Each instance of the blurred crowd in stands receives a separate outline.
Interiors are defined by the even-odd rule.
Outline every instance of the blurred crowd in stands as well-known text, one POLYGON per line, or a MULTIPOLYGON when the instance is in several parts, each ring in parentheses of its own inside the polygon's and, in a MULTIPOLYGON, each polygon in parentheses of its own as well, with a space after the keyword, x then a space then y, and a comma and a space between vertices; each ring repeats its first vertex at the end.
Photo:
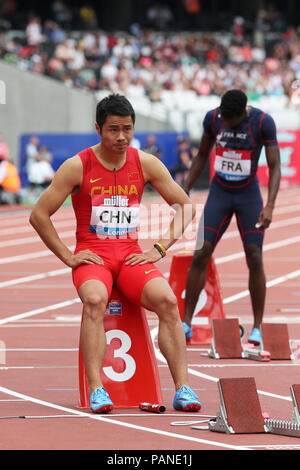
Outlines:
MULTIPOLYGON (((230 21, 221 14, 219 20, 223 26, 217 26, 212 32, 199 27, 199 0, 182 0, 186 7, 186 16, 182 16, 182 23, 178 23, 170 6, 166 4, 154 3, 143 13, 144 22, 135 22, 125 30, 109 31, 103 27, 93 6, 81 4, 75 8, 70 7, 70 3, 62 0, 53 0, 49 5, 47 17, 39 15, 39 12, 22 10, 16 7, 19 0, 0 0, 0 59, 22 70, 44 75, 60 81, 68 87, 81 88, 93 91, 104 91, 125 94, 130 99, 148 98, 154 102, 160 101, 164 90, 176 91, 193 90, 197 96, 221 95, 230 88, 242 88, 251 100, 259 99, 262 95, 291 97, 297 87, 300 91, 300 27, 291 25, 284 20, 284 16, 274 7, 258 10, 255 18, 250 20, 241 16, 233 16, 230 21), (187 29, 182 28, 187 17, 189 21, 187 29)), ((52 157, 48 150, 33 136, 26 149, 27 161, 27 173, 29 184, 26 195, 29 200, 35 200, 53 178, 52 157)), ((7 144, 0 135, 0 205, 19 201, 20 193, 20 179, 9 155, 7 144)), ((177 164, 170 171, 178 183, 182 184, 197 150, 187 139, 178 137, 177 164)), ((161 153, 153 135, 149 135, 145 150, 162 159, 161 153)))
POLYGON ((52 155, 48 148, 41 144, 38 137, 34 136, 31 137, 26 147, 26 169, 29 186, 21 189, 21 181, 18 170, 13 162, 9 151, 9 147, 3 136, 0 134, 0 205, 15 204, 26 201, 33 204, 39 197, 44 190, 51 182, 55 173, 52 166, 52 155))
POLYGON ((7 143, 2 135, 0 135, 0 205, 12 204, 20 202, 19 192, 21 187, 21 183, 17 168, 11 160, 9 152, 9 147, 7 143))
POLYGON ((295 27, 286 25, 275 10, 259 10, 251 34, 247 31, 246 20, 242 17, 234 17, 230 30, 212 34, 199 31, 179 32, 165 29, 172 24, 172 12, 155 5, 147 11, 148 24, 153 27, 144 29, 134 23, 127 32, 107 32, 101 29, 93 8, 83 6, 80 11, 80 30, 72 30, 72 11, 59 0, 55 0, 53 4, 52 17, 43 21, 38 17, 29 17, 24 31, 15 32, 3 30, 0 34, 0 58, 9 63, 15 64, 19 69, 49 76, 63 82, 66 86, 123 93, 129 98, 149 97, 153 101, 159 101, 162 90, 194 90, 197 95, 220 95, 230 87, 240 88, 247 92, 250 98, 255 99, 263 95, 289 95, 292 83, 300 79, 300 31, 295 27), (267 41, 266 36, 274 31, 276 35, 267 41))

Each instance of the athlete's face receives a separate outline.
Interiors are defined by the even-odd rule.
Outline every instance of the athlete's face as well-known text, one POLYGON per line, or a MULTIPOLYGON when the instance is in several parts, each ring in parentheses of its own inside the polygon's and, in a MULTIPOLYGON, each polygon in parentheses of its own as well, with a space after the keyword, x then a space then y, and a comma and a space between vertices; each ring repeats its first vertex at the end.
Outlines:
POLYGON ((127 149, 133 137, 134 129, 133 122, 131 116, 126 116, 108 115, 106 120, 102 127, 102 131, 96 123, 96 129, 98 133, 101 137, 101 145, 111 152, 119 154, 123 154, 127 149))

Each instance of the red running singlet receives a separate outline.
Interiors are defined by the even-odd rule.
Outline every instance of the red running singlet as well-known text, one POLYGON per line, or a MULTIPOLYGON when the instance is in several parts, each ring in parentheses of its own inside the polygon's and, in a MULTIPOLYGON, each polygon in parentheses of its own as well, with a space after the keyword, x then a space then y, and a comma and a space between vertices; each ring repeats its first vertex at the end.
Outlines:
POLYGON ((87 148, 79 153, 83 167, 83 175, 82 184, 79 192, 71 197, 77 223, 75 253, 87 249, 97 253, 102 259, 105 265, 81 265, 73 270, 73 281, 77 291, 86 280, 96 279, 104 283, 109 297, 114 283, 130 301, 139 304, 142 291, 145 284, 151 279, 157 277, 163 277, 160 271, 153 263, 131 266, 125 264, 125 259, 129 254, 142 252, 137 240, 137 231, 139 220, 139 209, 144 187, 144 179, 138 151, 128 146, 125 164, 119 170, 109 170, 104 167, 97 158, 92 148, 87 148))
POLYGON ((128 146, 126 162, 119 170, 108 170, 98 160, 92 148, 85 149, 79 153, 83 167, 83 179, 80 192, 72 197, 73 206, 77 221, 77 228, 76 235, 77 243, 93 242, 100 239, 116 240, 134 238, 138 224, 139 209, 144 187, 144 179, 139 157, 138 150, 128 146))

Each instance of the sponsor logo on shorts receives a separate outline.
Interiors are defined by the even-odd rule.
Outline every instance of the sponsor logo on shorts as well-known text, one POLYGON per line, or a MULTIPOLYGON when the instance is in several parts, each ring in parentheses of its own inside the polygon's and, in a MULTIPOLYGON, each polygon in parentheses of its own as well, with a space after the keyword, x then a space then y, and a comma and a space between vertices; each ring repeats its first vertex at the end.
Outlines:
POLYGON ((152 269, 144 272, 146 273, 144 274, 148 274, 154 271, 156 271, 156 269, 152 269))

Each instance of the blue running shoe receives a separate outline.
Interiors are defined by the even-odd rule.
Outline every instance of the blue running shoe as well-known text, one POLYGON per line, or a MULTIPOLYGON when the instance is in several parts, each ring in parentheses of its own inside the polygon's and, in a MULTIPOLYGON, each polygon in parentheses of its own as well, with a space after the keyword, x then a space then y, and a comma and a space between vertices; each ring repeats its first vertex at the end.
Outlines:
POLYGON ((188 339, 192 338, 193 335, 192 328, 189 326, 184 322, 182 322, 186 339, 188 339))
POLYGON ((251 334, 249 338, 248 337, 248 342, 255 345, 260 345, 260 344, 262 340, 261 332, 259 328, 253 328, 251 332, 251 334))
POLYGON ((195 412, 193 411, 198 411, 200 410, 202 406, 198 399, 197 395, 192 391, 190 387, 186 386, 182 386, 176 393, 174 397, 173 404, 173 406, 175 410, 187 411, 195 412))
POLYGON ((91 410, 95 413, 106 413, 110 412, 113 408, 114 405, 104 387, 100 388, 97 388, 90 396, 90 406, 91 410))

